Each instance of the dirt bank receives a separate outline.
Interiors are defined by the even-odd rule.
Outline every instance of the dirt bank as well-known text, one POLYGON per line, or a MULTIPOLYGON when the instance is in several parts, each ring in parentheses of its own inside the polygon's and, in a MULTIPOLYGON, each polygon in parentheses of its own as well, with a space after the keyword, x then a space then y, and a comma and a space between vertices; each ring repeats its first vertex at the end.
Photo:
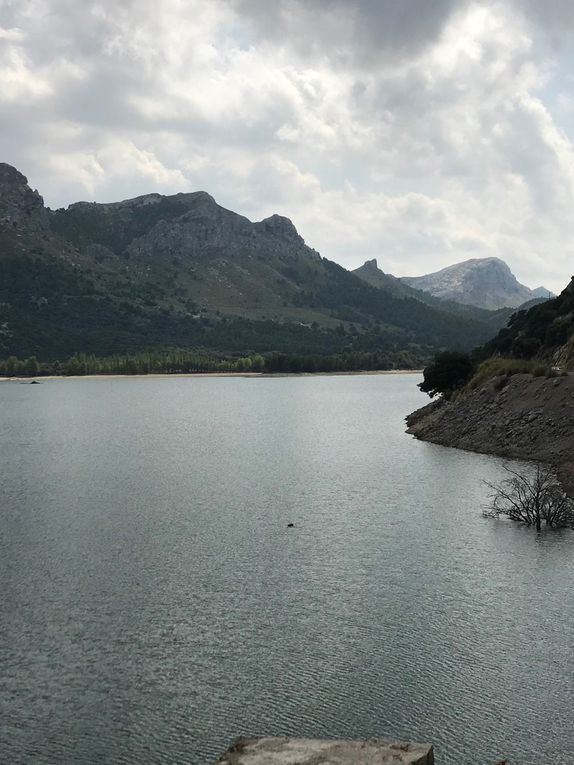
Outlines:
POLYGON ((450 402, 435 401, 407 416, 408 432, 420 439, 447 446, 513 458, 542 461, 555 465, 563 485, 570 496, 574 496, 574 376, 551 378, 514 375, 506 383, 500 378, 495 378, 483 386, 459 396, 450 402))

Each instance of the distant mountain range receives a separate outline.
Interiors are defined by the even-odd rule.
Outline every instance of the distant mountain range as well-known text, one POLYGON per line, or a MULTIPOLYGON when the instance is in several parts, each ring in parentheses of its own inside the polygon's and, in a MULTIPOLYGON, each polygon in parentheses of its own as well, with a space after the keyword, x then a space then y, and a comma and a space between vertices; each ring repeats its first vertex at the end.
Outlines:
POLYGON ((491 338, 509 319, 512 309, 493 312, 438 299, 388 275, 351 273, 306 245, 289 219, 276 215, 255 223, 218 205, 207 192, 170 195, 150 194, 121 202, 105 204, 79 202, 54 212, 45 207, 40 195, 29 188, 26 178, 12 166, 0 163, 0 356, 33 354, 45 359, 63 358, 78 351, 101 354, 163 348, 195 348, 233 354, 248 352, 320 353, 387 352, 390 364, 420 364, 441 347, 470 348, 491 338))
POLYGON ((473 307, 486 311, 495 311, 506 308, 525 308, 536 302, 553 298, 554 294, 542 287, 532 290, 518 282, 506 264, 498 258, 486 258, 465 261, 428 275, 419 277, 396 277, 381 270, 378 266, 376 259, 369 260, 352 272, 371 285, 390 291, 397 296, 414 297, 430 305, 457 313, 473 307))
POLYGON ((533 290, 518 282, 505 262, 494 257, 479 259, 472 259, 452 265, 433 273, 418 277, 402 277, 401 281, 410 286, 428 292, 436 297, 491 310, 507 307, 518 307, 530 300, 540 298, 547 299, 556 296, 544 287, 540 287, 533 290))

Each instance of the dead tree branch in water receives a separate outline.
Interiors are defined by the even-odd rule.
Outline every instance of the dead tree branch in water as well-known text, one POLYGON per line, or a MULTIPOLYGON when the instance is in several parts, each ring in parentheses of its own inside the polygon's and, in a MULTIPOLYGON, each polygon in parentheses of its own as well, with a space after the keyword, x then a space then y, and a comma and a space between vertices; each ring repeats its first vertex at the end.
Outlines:
POLYGON ((504 516, 514 521, 535 527, 540 532, 543 521, 547 527, 567 527, 574 528, 574 502, 564 494, 551 467, 538 464, 535 470, 517 470, 504 465, 508 477, 499 484, 483 481, 491 490, 490 503, 484 514, 490 517, 504 516))

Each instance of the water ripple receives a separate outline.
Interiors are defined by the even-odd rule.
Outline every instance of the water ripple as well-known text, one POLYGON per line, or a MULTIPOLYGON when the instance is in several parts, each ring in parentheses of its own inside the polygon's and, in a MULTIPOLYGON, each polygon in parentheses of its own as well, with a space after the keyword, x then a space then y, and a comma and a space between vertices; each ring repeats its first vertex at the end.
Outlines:
POLYGON ((0 761, 16 765, 87 765, 103 763, 209 763, 238 734, 362 737, 390 735, 434 742, 440 764, 493 763, 500 755, 519 765, 573 764, 574 735, 570 712, 574 686, 571 533, 536 536, 528 531, 482 518, 483 478, 496 481, 502 473, 499 460, 419 443, 404 435, 402 415, 421 404, 413 377, 56 381, 35 388, 0 385, 0 452, 4 506, 0 522, 0 761))

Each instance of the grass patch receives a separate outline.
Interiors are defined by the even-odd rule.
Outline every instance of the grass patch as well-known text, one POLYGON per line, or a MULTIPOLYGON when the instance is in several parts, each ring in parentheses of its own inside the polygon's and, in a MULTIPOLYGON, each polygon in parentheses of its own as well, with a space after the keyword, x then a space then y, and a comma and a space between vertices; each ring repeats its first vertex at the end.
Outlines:
POLYGON ((547 374, 548 367, 542 365, 531 360, 524 360, 500 357, 491 357, 485 361, 479 366, 474 375, 466 386, 468 390, 472 390, 482 385, 493 378, 500 378, 505 382, 501 382, 499 389, 503 388, 510 376, 517 374, 532 374, 536 376, 543 376, 547 374))

